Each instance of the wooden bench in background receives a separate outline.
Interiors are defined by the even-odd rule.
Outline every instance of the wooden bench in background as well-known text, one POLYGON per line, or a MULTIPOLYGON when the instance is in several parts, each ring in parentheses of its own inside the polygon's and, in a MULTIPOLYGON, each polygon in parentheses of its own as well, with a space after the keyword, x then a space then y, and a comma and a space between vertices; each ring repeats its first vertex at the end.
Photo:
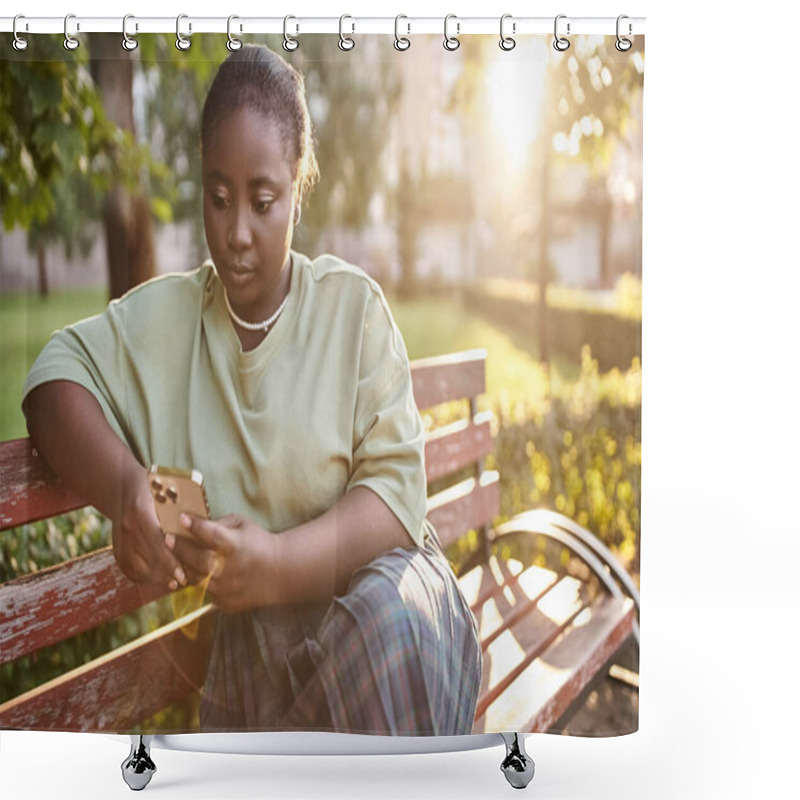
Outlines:
MULTIPOLYGON (((636 631, 637 590, 597 539, 560 514, 534 511, 492 530, 500 505, 498 473, 484 469, 484 459, 493 449, 489 414, 477 414, 477 399, 485 390, 485 351, 471 351, 412 363, 412 373, 416 403, 423 410, 456 400, 464 401, 464 417, 429 434, 426 443, 427 482, 438 491, 429 497, 429 515, 445 548, 476 529, 482 538, 476 564, 458 579, 478 622, 484 655, 483 679, 473 732, 547 731, 575 705, 621 645, 636 631), (604 591, 591 594, 587 581, 493 554, 504 537, 548 536, 573 551, 598 577, 604 591)), ((158 711, 183 700, 203 683, 216 608, 210 604, 1 705, 0 727, 78 731, 129 731, 158 711), (181 629, 190 624, 198 627, 196 638, 188 638, 181 629)), ((132 584, 117 567, 109 547, 0 585, 0 663, 8 663, 135 610, 165 593, 160 589, 132 584)), ((27 438, 0 443, 0 525, 3 530, 84 507, 84 501, 58 484, 27 438)))

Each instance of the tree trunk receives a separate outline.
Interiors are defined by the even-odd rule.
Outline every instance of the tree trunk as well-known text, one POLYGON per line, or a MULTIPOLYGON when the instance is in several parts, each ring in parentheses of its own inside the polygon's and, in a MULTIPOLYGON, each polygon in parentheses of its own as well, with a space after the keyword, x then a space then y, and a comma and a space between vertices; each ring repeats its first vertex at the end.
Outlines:
POLYGON ((612 272, 611 245, 611 236, 613 217, 613 207, 604 191, 599 194, 600 258, 600 286, 605 289, 613 287, 614 279, 612 272))
POLYGON ((540 361, 549 368, 549 345, 547 323, 547 293, 550 269, 548 254, 550 219, 550 156, 548 144, 550 140, 548 136, 543 136, 542 165, 540 181, 540 197, 541 209, 540 213, 538 283, 539 296, 538 300, 540 361))
MULTIPOLYGON (((117 183, 107 194, 104 201, 104 221, 110 298, 118 297, 131 288, 155 275, 155 258, 152 221, 148 195, 140 188, 132 193, 121 183, 117 183)), ((132 91, 133 81, 134 53, 121 48, 118 34, 103 33, 91 35, 92 60, 91 69, 93 78, 99 89, 107 116, 118 126, 135 134, 132 91)))
POLYGON ((43 243, 39 243, 36 250, 37 258, 38 292, 41 297, 46 297, 49 293, 49 284, 48 279, 45 247, 43 243))
POLYGON ((418 220, 414 187, 414 181, 409 168, 407 155, 404 151, 402 158, 397 193, 398 214, 397 219, 398 252, 401 269, 400 282, 398 289, 401 297, 411 297, 416 294, 417 286, 416 268, 418 220))

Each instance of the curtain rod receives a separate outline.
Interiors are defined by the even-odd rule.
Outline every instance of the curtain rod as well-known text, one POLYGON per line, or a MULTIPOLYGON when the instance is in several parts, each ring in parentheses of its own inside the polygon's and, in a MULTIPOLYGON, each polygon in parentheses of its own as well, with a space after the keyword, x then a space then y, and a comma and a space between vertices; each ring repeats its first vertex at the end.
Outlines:
MULTIPOLYGON (((356 33, 395 34, 396 17, 366 17, 346 15, 341 23, 339 17, 317 17, 291 16, 287 18, 287 32, 293 36, 309 33, 350 34, 356 33)), ((95 17, 69 15, 64 17, 19 16, 16 29, 18 34, 53 34, 65 32, 65 22, 70 36, 78 36, 83 33, 122 32, 123 17, 95 17)), ((615 35, 617 31, 617 17, 571 17, 560 14, 558 35, 597 34, 615 35)), ((500 34, 500 17, 454 17, 449 20, 447 35, 500 34)), ((284 17, 259 17, 241 16, 231 21, 231 33, 237 35, 276 33, 284 33, 284 17)), ((515 17, 505 16, 504 35, 553 34, 555 17, 515 17)), ((176 33, 178 19, 174 17, 139 17, 129 15, 125 30, 129 36, 145 33, 176 33)), ((180 33, 185 36, 195 33, 228 33, 228 17, 207 17, 180 15, 180 33)), ((417 34, 444 34, 444 17, 421 17, 401 16, 397 22, 399 33, 405 36, 417 34)), ((624 17, 621 23, 622 36, 644 35, 646 17, 624 17)), ((14 28, 14 17, 2 16, 0 20, 0 32, 11 33, 14 28)))

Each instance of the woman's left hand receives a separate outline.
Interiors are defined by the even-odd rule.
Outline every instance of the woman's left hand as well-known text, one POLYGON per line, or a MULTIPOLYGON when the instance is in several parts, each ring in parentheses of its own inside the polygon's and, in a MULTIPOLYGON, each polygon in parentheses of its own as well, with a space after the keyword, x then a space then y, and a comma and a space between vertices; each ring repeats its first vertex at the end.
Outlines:
POLYGON ((208 578, 208 589, 215 602, 224 613, 235 613, 273 602, 278 595, 276 581, 280 572, 277 566, 277 537, 241 515, 228 515, 215 520, 207 520, 183 514, 180 521, 192 536, 175 538, 174 553, 182 564, 190 583, 200 583, 208 578))

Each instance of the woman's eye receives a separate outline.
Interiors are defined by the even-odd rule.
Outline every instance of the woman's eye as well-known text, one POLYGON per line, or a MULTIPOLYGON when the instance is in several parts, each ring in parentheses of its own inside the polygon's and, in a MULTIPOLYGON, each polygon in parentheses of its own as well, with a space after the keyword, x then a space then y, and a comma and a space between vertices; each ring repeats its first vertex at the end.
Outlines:
POLYGON ((269 211, 273 201, 265 199, 256 201, 255 206, 257 213, 261 214, 265 214, 269 211))
POLYGON ((221 209, 227 207, 228 203, 226 198, 220 195, 212 195, 212 202, 215 207, 221 209))

